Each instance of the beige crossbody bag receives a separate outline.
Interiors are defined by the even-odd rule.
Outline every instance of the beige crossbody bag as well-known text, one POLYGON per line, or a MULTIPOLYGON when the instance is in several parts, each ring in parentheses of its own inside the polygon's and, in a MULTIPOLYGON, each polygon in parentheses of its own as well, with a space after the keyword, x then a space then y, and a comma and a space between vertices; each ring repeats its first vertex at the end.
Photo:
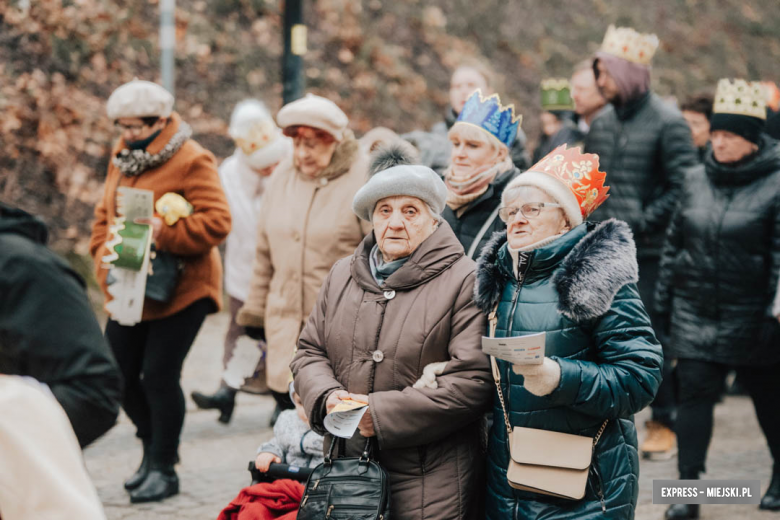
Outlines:
MULTIPOLYGON (((511 426, 501 386, 500 372, 495 358, 491 356, 491 365, 510 445, 510 458, 507 474, 508 484, 516 489, 574 500, 582 499, 585 495, 588 476, 593 454, 596 446, 609 421, 604 421, 595 438, 538 429, 511 426)), ((497 305, 489 316, 490 338, 494 337, 497 325, 497 305)))

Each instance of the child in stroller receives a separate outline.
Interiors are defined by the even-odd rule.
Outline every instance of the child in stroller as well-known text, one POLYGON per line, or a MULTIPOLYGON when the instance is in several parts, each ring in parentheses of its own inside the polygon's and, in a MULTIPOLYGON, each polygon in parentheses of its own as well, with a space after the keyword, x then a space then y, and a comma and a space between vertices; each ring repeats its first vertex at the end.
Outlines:
POLYGON ((323 461, 323 437, 311 430, 301 401, 290 383, 290 396, 296 407, 294 410, 286 410, 280 414, 274 427, 274 437, 260 446, 255 460, 249 463, 249 470, 252 475, 252 485, 243 489, 227 508, 222 511, 218 520, 241 520, 245 518, 280 519, 287 520, 295 519, 300 501, 303 495, 304 485, 312 469, 323 461))

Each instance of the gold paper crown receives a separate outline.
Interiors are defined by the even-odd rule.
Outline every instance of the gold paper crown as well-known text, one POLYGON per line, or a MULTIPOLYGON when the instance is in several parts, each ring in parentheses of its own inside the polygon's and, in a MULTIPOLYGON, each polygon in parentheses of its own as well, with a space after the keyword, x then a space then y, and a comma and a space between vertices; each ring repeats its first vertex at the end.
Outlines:
POLYGON ((626 27, 617 27, 610 25, 607 30, 600 50, 631 62, 643 65, 650 65, 653 57, 659 45, 659 38, 654 34, 641 34, 632 28, 626 27))
POLYGON ((758 82, 748 82, 742 79, 735 79, 733 82, 727 79, 721 79, 718 83, 713 108, 713 113, 744 115, 766 120, 766 93, 763 86, 758 82))

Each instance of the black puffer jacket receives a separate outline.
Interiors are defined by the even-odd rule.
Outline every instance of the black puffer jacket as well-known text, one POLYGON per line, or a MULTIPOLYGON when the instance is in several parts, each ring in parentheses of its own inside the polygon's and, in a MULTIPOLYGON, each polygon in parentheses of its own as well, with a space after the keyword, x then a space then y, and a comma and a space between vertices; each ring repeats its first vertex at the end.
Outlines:
POLYGON ((69 418, 80 444, 84 447, 112 427, 118 415, 121 397, 121 378, 115 362, 88 301, 83 281, 67 264, 45 246, 47 232, 43 222, 22 211, 0 204, 0 374, 29 376, 47 384, 69 418))
POLYGON ((485 231, 480 240, 479 244, 471 257, 476 260, 485 246, 496 231, 502 231, 506 229, 506 224, 494 213, 501 204, 501 195, 508 183, 521 173, 516 167, 495 176, 494 182, 490 184, 486 192, 478 198, 466 205, 463 213, 458 217, 449 206, 445 206, 442 216, 449 224, 466 252, 469 252, 478 233, 489 218, 493 216, 491 225, 485 231))
POLYGON ((703 167, 692 172, 686 181, 680 203, 671 224, 664 249, 656 293, 656 312, 662 317, 670 318, 670 346, 675 357, 738 365, 771 364, 780 360, 780 326, 772 315, 772 303, 775 296, 780 265, 780 144, 765 137, 756 155, 735 166, 718 164, 709 151, 703 167))
POLYGON ((700 163, 693 143, 690 130, 679 111, 651 92, 639 98, 619 108, 609 105, 594 119, 585 142, 585 152, 599 154, 601 170, 607 172, 607 183, 610 187, 609 198, 600 209, 600 219, 615 218, 627 222, 634 232, 639 257, 659 257, 664 233, 676 204, 686 171, 700 163))

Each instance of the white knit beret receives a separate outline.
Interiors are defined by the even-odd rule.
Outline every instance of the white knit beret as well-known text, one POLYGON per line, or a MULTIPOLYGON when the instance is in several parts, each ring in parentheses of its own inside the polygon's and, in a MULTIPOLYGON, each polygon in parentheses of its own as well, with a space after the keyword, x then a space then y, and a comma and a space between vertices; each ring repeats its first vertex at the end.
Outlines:
POLYGON ((107 112, 110 119, 115 120, 122 118, 156 117, 165 118, 169 117, 173 111, 174 96, 163 87, 152 82, 135 79, 119 87, 112 93, 107 102, 107 112))
POLYGON ((343 136, 348 124, 348 119, 345 113, 333 102, 325 98, 308 93, 304 98, 299 99, 284 106, 277 115, 277 121, 280 127, 285 128, 298 125, 307 126, 323 130, 334 136, 338 141, 342 140, 343 136))
POLYGON ((406 196, 415 197, 427 203, 437 216, 441 214, 444 209, 448 192, 446 186, 438 174, 426 166, 418 165, 402 164, 381 171, 372 176, 369 180, 356 194, 353 200, 353 210, 356 215, 363 220, 370 221, 377 203, 384 198, 396 196, 406 196))

